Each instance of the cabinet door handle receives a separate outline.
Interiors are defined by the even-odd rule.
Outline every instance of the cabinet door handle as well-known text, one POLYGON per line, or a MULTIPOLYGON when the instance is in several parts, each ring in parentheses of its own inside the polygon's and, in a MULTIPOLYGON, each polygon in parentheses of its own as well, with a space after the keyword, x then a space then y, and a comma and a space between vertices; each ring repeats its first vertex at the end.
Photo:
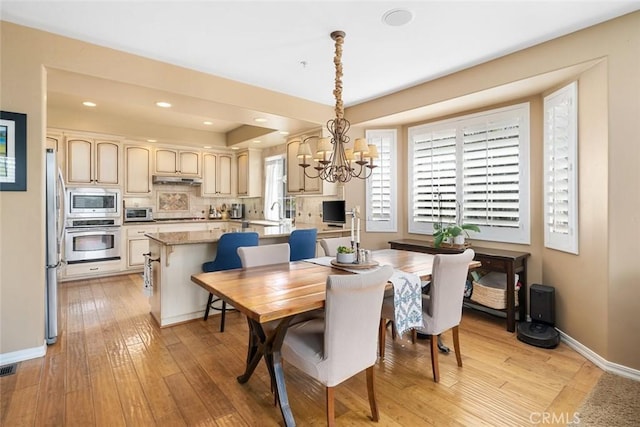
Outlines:
POLYGON ((88 269, 91 271, 95 271, 99 270, 99 267, 95 267, 88 269))

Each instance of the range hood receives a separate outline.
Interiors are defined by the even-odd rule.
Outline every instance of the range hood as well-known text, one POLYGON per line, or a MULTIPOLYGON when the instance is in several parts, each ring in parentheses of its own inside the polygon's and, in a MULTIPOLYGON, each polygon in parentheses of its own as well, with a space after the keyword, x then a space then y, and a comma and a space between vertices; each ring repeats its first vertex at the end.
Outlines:
POLYGON ((190 178, 174 176, 153 175, 153 179, 152 180, 153 184, 158 184, 181 185, 191 185, 198 186, 202 184, 202 178, 190 178))

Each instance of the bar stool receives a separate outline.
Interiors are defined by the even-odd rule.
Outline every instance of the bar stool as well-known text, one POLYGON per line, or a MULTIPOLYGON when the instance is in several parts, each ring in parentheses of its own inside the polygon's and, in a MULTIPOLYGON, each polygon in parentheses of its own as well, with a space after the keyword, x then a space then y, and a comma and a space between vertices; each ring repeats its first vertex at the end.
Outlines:
MULTIPOLYGON (((213 261, 203 263, 202 268, 202 272, 211 272, 241 268, 242 264, 237 252, 238 247, 254 246, 258 246, 259 240, 258 232, 234 232, 222 234, 218 242, 216 256, 213 261)), ((218 298, 214 299, 214 295, 210 292, 204 317, 205 322, 208 318, 210 308, 219 309, 211 306, 213 303, 218 301, 218 298)), ((226 308, 226 302, 222 300, 221 317, 220 332, 224 332, 226 308)))
POLYGON ((313 228, 314 229, 305 229, 292 231, 289 238, 290 252, 290 261, 295 261, 304 259, 315 258, 316 256, 316 251, 317 229, 313 228))

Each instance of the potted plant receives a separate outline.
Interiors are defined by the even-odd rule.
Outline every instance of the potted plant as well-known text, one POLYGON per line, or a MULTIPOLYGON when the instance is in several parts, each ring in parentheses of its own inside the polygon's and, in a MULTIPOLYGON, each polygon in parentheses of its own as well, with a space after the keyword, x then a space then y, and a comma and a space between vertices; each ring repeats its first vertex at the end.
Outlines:
POLYGON ((434 223, 434 245, 436 248, 440 247, 443 242, 448 242, 460 245, 464 244, 465 236, 470 238, 468 231, 480 232, 478 225, 457 223, 448 225, 443 225, 440 223, 434 223))
POLYGON ((336 259, 338 263, 345 264, 354 263, 356 258, 355 257, 355 252, 353 248, 344 246, 339 246, 337 249, 337 255, 336 259))

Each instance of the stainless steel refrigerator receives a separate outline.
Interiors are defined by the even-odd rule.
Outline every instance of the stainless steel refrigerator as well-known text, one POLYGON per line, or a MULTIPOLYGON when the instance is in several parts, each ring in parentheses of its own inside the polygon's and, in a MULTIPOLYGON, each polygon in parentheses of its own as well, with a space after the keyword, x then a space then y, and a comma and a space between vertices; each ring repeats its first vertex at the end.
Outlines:
POLYGON ((64 226, 64 211, 63 207, 64 197, 64 184, 61 172, 57 166, 56 153, 53 149, 46 149, 46 266, 45 321, 45 338, 48 345, 56 342, 58 334, 58 288, 57 277, 58 269, 62 263, 61 249, 64 226))

